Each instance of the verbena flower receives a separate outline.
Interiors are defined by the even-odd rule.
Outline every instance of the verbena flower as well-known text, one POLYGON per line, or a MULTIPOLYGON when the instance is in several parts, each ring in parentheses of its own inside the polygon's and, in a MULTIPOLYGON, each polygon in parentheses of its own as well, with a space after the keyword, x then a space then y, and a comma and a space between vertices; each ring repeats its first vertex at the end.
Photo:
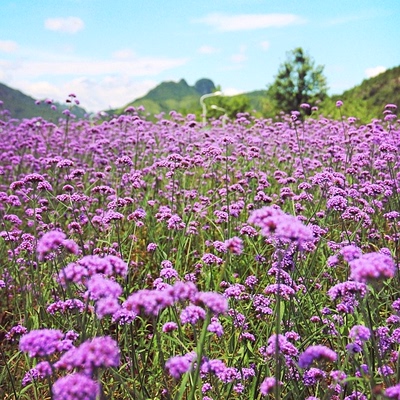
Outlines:
POLYGON ((121 295, 123 290, 120 284, 110 279, 106 278, 100 274, 96 274, 89 279, 87 283, 87 291, 91 299, 98 300, 102 298, 109 297, 117 298, 121 295))
POLYGON ((282 354, 293 357, 298 354, 298 349, 290 342, 287 339, 284 335, 278 334, 280 335, 272 334, 268 340, 268 345, 266 349, 266 355, 273 356, 277 351, 282 354), (278 350, 277 348, 278 345, 278 350))
POLYGON ((166 290, 154 290, 142 289, 130 295, 127 299, 123 304, 123 306, 126 310, 134 312, 135 314, 139 314, 142 312, 147 315, 157 316, 160 311, 173 304, 175 300, 171 293, 166 290))
POLYGON ((53 385, 52 388, 53 400, 96 400, 98 395, 100 394, 100 384, 89 377, 81 373, 74 373, 58 379, 53 385))
POLYGON ((46 255, 58 249, 62 244, 65 239, 66 241, 66 234, 60 231, 51 231, 44 234, 39 240, 37 246, 37 252, 39 260, 44 260, 46 255))
POLYGON ((349 336, 350 338, 362 341, 366 341, 370 338, 371 334, 370 329, 363 325, 355 325, 350 329, 349 336))
POLYGON ((60 330, 54 329, 43 329, 39 330, 34 330, 24 335, 20 338, 19 347, 21 351, 28 353, 30 357, 43 357, 51 355, 58 350, 58 346, 64 336, 64 335, 60 330))
POLYGON ((163 325, 162 330, 164 333, 168 333, 173 331, 177 329, 178 329, 178 325, 174 322, 168 322, 163 325))
POLYGON ((28 332, 27 328, 20 324, 19 324, 15 326, 14 326, 6 333, 5 338, 7 340, 13 342, 20 336, 27 333, 28 332))
POLYGON ((272 285, 268 285, 264 290, 264 293, 269 294, 275 294, 281 296, 284 300, 289 300, 291 296, 294 296, 295 292, 296 291, 289 286, 284 284, 270 284, 272 285))
POLYGON ((72 370, 76 368, 90 375, 98 368, 118 367, 120 360, 120 354, 117 342, 110 337, 105 336, 103 337, 96 337, 90 340, 84 342, 78 347, 72 348, 64 354, 61 357, 54 365, 56 368, 61 369, 72 370))
POLYGON ((222 325, 216 317, 213 317, 211 320, 210 324, 208 325, 207 330, 208 331, 216 334, 217 337, 221 337, 224 333, 224 330, 222 325))
POLYGON ((303 381, 306 386, 311 386, 316 384, 320 381, 326 378, 327 374, 322 370, 318 368, 309 368, 311 369, 304 371, 303 381))
POLYGON ((377 252, 364 254, 360 257, 349 262, 350 268, 350 278, 355 281, 364 283, 391 278, 395 275, 396 270, 394 261, 390 256, 377 252))
POLYGON ((192 305, 190 305, 185 308, 184 308, 180 314, 180 320, 182 325, 189 323, 190 324, 194 325, 200 320, 204 320, 206 315, 206 311, 202 308, 198 306, 192 305))
POLYGON ((243 251, 243 240, 237 237, 234 237, 226 240, 225 240, 224 244, 227 250, 233 254, 238 255, 240 255, 243 251))
POLYGON ((173 378, 179 379, 181 375, 191 370, 192 365, 194 361, 195 361, 197 357, 196 353, 192 352, 186 354, 182 356, 176 356, 171 358, 166 362, 165 366, 168 371, 173 378))
POLYGON ((278 384, 282 384, 279 382, 277 384, 276 378, 274 377, 268 377, 264 379, 260 386, 260 393, 264 396, 273 393, 275 386, 278 384))
POLYGON ((285 214, 281 209, 270 206, 266 206, 258 210, 253 211, 248 220, 249 223, 260 226, 262 235, 287 243, 296 243, 299 249, 303 249, 304 244, 309 241, 313 241, 314 239, 313 231, 302 223, 299 219, 291 215, 285 214))
POLYGON ((384 393, 387 398, 391 399, 396 400, 400 399, 400 384, 397 384, 397 385, 386 388, 385 392, 384 393))
POLYGON ((300 368, 309 368, 314 361, 328 361, 332 362, 337 360, 337 355, 334 351, 325 346, 321 345, 316 345, 314 346, 310 346, 300 355, 298 365, 299 363, 300 368))
POLYGON ((228 309, 228 304, 227 299, 220 294, 215 292, 200 292, 196 295, 195 300, 195 304, 202 304, 211 310, 211 312, 217 315, 226 313, 228 309))

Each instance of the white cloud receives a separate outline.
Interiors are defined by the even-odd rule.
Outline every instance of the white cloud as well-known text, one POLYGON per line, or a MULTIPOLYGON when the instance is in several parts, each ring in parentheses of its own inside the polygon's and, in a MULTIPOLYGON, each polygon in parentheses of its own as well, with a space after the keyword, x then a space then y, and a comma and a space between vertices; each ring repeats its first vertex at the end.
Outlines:
POLYGON ((56 31, 68 33, 72 34, 76 33, 84 28, 84 23, 81 18, 75 17, 68 17, 64 18, 49 18, 45 20, 44 24, 45 28, 52 31, 56 31))
POLYGON ((305 23, 305 21, 302 17, 292 14, 251 14, 229 15, 214 13, 215 14, 210 14, 203 18, 195 20, 194 22, 204 23, 215 28, 219 31, 234 31, 251 30, 275 27, 281 27, 298 24, 305 23))
POLYGON ((386 68, 383 66, 375 66, 377 67, 367 68, 365 71, 365 75, 369 78, 375 77, 376 76, 386 71, 386 68))
POLYGON ((241 63, 247 60, 247 56, 243 53, 239 53, 231 56, 231 60, 236 63, 241 63))
POLYGON ((267 51, 270 47, 270 42, 268 41, 262 41, 261 43, 260 41, 260 46, 263 51, 267 51))
POLYGON ((90 111, 99 111, 104 109, 121 107, 133 100, 146 94, 148 90, 155 86, 157 82, 153 78, 161 73, 183 65, 189 61, 185 58, 141 57, 128 50, 123 49, 115 52, 110 59, 81 59, 71 54, 35 53, 31 54, 26 58, 16 58, 12 60, 0 59, 0 81, 37 99, 50 98, 63 102, 67 93, 76 92, 83 107, 90 111))
POLYGON ((12 53, 18 50, 18 45, 16 42, 9 40, 0 40, 0 52, 12 53))
POLYGON ((120 60, 124 60, 133 59, 135 55, 135 53, 130 49, 122 49, 120 50, 114 51, 112 55, 114 59, 120 60))
POLYGON ((119 108, 136 99, 145 95, 148 91, 156 86, 159 82, 152 80, 136 81, 127 77, 106 76, 99 80, 81 77, 67 81, 61 84, 54 84, 47 81, 30 82, 26 81, 15 82, 15 86, 26 94, 38 99, 50 98, 63 104, 69 93, 75 93, 82 107, 91 112, 96 112, 113 108, 119 108))
POLYGON ((219 50, 213 46, 203 45, 198 49, 198 53, 203 54, 214 54, 218 52, 219 52, 219 50))

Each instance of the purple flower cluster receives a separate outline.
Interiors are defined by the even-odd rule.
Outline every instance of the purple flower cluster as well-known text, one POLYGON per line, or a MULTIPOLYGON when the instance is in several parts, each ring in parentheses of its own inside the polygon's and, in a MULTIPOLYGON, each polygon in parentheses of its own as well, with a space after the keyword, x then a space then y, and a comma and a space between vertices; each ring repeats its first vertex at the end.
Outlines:
POLYGON ((49 356, 60 350, 58 349, 64 336, 64 335, 60 330, 54 329, 42 329, 40 330, 34 330, 29 332, 25 334, 20 338, 19 347, 21 351, 29 354, 29 357, 44 357, 49 356))
POLYGON ((97 274, 102 274, 106 276, 116 276, 114 275, 125 277, 128 272, 128 265, 120 258, 113 255, 109 255, 102 257, 95 255, 85 256, 76 262, 70 263, 63 269, 62 269, 58 275, 59 282, 64 286, 69 282, 78 283, 84 283, 85 280, 90 277, 97 274))
POLYGON ((38 259, 42 261, 51 253, 55 251, 60 247, 65 248, 68 252, 76 255, 79 253, 79 249, 77 245, 74 241, 67 239, 65 234, 63 232, 54 230, 46 233, 40 238, 37 245, 37 249, 38 259))
POLYGON ((173 378, 179 379, 181 375, 191 370, 193 363, 197 357, 196 353, 192 352, 186 354, 182 356, 176 356, 171 358, 166 362, 165 366, 168 371, 173 378))
POLYGON ((53 400, 96 400, 100 392, 100 384, 84 374, 80 373, 74 373, 58 379, 54 384, 52 388, 53 400))
POLYGON ((253 211, 248 219, 248 223, 253 224, 260 227, 262 235, 286 243, 295 243, 299 249, 303 249, 306 243, 314 241, 314 235, 312 230, 306 226, 297 218, 291 215, 286 214, 279 208, 267 206, 260 209, 253 211))
POLYGON ((365 283, 392 278, 395 274, 396 270, 392 257, 382 253, 376 252, 374 253, 367 253, 349 262, 351 272, 350 273, 350 278, 355 281, 365 283))
POLYGON ((334 351, 327 347, 322 345, 313 345, 315 346, 310 346, 300 355, 298 363, 301 368, 309 368, 314 361, 324 361, 333 362, 337 360, 337 355, 334 351))
POLYGON ((84 342, 78 347, 73 347, 64 354, 61 357, 54 365, 57 369, 65 369, 71 371, 77 369, 84 372, 87 375, 92 375, 97 369, 102 368, 116 367, 119 366, 120 360, 120 352, 116 341, 105 335, 104 337, 96 337, 90 340, 84 342))

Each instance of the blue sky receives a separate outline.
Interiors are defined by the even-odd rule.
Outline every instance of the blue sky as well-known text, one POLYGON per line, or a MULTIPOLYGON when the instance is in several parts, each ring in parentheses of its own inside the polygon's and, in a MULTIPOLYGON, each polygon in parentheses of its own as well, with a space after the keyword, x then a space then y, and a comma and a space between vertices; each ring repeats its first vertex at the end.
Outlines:
POLYGON ((288 51, 300 46, 308 52, 317 65, 322 64, 332 94, 340 93, 360 83, 366 78, 390 68, 400 65, 400 0, 390 0, 191 0, 0 0, 0 82, 17 89, 35 98, 48 98, 63 102, 69 93, 76 93, 83 107, 90 111, 98 111, 122 106, 146 93, 162 81, 185 79, 191 86, 200 78, 210 78, 227 95, 266 88, 273 80, 288 51))

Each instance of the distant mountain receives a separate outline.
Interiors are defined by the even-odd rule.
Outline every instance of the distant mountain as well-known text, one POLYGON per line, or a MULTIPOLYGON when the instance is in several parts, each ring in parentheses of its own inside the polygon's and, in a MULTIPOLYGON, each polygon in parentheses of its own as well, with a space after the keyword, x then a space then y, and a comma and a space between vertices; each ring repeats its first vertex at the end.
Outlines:
MULTIPOLYGON (((400 66, 388 70, 372 78, 366 79, 360 84, 340 94, 329 96, 317 106, 321 115, 338 117, 338 112, 335 102, 340 99, 345 103, 341 110, 343 115, 357 117, 363 122, 368 122, 376 118, 382 118, 382 112, 386 103, 393 103, 400 107, 400 66)), ((199 116, 202 110, 199 102, 201 95, 215 91, 215 84, 209 79, 201 79, 193 86, 189 86, 183 78, 178 82, 163 82, 153 89, 146 95, 131 102, 118 110, 111 110, 107 112, 121 114, 126 107, 143 105, 150 116, 162 112, 167 113, 172 110, 178 111, 184 115, 188 113, 194 113, 199 116)), ((230 97, 226 104, 233 103, 237 100, 247 98, 248 111, 255 111, 257 116, 274 117, 279 112, 268 94, 268 90, 258 90, 230 97)), ((222 106, 221 99, 214 98, 213 103, 222 106)), ((218 116, 210 110, 208 116, 218 116)))
POLYGON ((169 81, 167 82, 163 82, 150 91, 144 96, 129 103, 120 109, 105 111, 109 114, 113 112, 120 113, 129 106, 137 107, 141 105, 144 106, 146 111, 152 115, 158 114, 162 112, 168 113, 172 110, 176 110, 184 114, 201 111, 199 101, 201 96, 205 94, 211 93, 216 90, 214 83, 210 79, 204 78, 197 81, 194 86, 189 86, 183 78, 178 82, 169 81))
MULTIPOLYGON (((61 112, 70 107, 66 104, 62 105, 58 103, 52 103, 57 107, 56 111, 51 109, 51 104, 47 104, 45 101, 41 101, 40 104, 35 104, 36 100, 18 90, 13 89, 5 85, 0 83, 0 101, 2 101, 2 105, 0 107, 0 118, 6 114, 11 118, 19 119, 39 117, 39 116, 47 120, 56 122, 60 118, 66 118, 61 112)), ((83 118, 87 112, 84 109, 75 105, 71 107, 71 112, 78 118, 83 118)))

